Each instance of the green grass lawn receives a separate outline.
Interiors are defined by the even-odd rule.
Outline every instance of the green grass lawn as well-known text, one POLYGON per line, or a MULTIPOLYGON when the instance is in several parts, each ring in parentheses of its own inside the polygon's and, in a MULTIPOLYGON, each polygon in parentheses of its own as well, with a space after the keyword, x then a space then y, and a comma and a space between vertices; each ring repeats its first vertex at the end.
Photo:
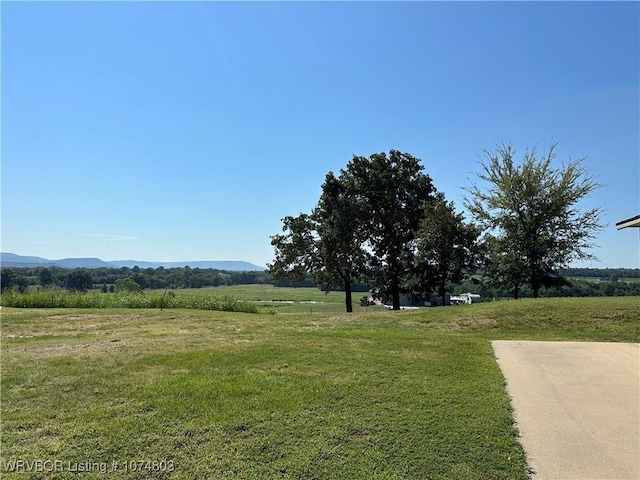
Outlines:
POLYGON ((78 478, 77 469, 86 469, 81 478, 245 478, 299 478, 528 479, 524 454, 517 440, 502 376, 494 357, 489 340, 503 338, 640 341, 640 298, 547 299, 511 301, 395 312, 380 308, 356 306, 353 314, 342 313, 342 295, 298 291, 284 298, 247 298, 263 286, 247 287, 245 294, 226 292, 250 300, 288 300, 296 302, 263 314, 186 310, 68 309, 3 309, 1 319, 1 478, 78 478), (15 460, 23 461, 21 472, 16 472, 15 460), (324 304, 299 303, 324 299, 324 304))

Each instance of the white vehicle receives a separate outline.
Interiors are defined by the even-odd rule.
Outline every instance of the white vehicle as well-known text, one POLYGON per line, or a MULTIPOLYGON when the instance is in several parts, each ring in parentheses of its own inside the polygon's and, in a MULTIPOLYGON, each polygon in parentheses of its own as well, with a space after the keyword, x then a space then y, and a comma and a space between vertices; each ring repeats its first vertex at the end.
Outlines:
POLYGON ((454 296, 450 296, 450 303, 453 305, 469 304, 476 303, 481 301, 480 295, 469 293, 464 293, 454 296))

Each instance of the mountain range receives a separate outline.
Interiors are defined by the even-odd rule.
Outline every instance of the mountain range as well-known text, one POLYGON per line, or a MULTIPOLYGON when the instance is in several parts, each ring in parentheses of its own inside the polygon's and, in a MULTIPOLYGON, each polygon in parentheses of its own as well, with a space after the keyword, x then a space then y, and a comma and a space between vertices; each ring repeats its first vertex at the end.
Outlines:
POLYGON ((123 267, 156 268, 160 267, 169 268, 175 268, 188 266, 192 268, 213 269, 232 271, 262 271, 267 269, 244 261, 196 261, 174 262, 156 262, 129 260, 124 260, 104 261, 98 258, 66 258, 58 260, 52 260, 40 257, 32 256, 23 256, 5 252, 0 252, 0 265, 3 267, 25 267, 48 266, 58 266, 64 268, 119 268, 123 267))

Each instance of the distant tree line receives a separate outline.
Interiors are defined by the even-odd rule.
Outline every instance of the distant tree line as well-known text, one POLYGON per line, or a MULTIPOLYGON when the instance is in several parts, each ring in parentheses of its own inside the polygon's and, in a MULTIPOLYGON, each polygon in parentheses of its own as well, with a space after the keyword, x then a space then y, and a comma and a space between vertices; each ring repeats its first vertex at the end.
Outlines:
MULTIPOLYGON (((545 288, 540 293, 540 297, 586 297, 609 296, 640 296, 640 280, 623 281, 618 279, 609 281, 611 277, 616 278, 618 274, 613 272, 622 270, 625 274, 617 278, 633 279, 640 278, 640 269, 574 269, 568 268, 561 271, 566 284, 555 288, 545 288)), ((477 274, 457 284, 448 285, 448 291, 456 294, 468 292, 479 294, 484 299, 499 299, 512 298, 512 292, 510 288, 497 286, 490 281, 477 274)), ((533 292, 530 287, 526 286, 519 291, 520 298, 533 298, 533 292)))
MULTIPOLYGON (((169 268, 95 268, 69 269, 52 266, 48 267, 18 267, 0 268, 0 287, 2 291, 11 290, 24 292, 28 290, 58 288, 81 292, 93 289, 100 289, 104 292, 125 291, 138 291, 146 289, 163 289, 196 288, 227 285, 252 284, 271 284, 277 287, 316 287, 322 290, 345 291, 341 286, 334 287, 316 282, 310 274, 297 281, 282 279, 276 281, 269 271, 244 272, 226 271, 214 269, 169 268)), ((546 297, 565 296, 603 296, 640 295, 640 270, 623 268, 606 269, 584 268, 561 269, 560 274, 568 279, 568 285, 555 289, 545 289, 540 296, 546 297), (624 279, 639 279, 628 281, 624 279)), ((511 289, 494 286, 479 272, 454 283, 446 283, 445 290, 454 294, 468 292, 480 294, 485 299, 511 297, 511 289)), ((352 288, 353 292, 369 292, 375 285, 362 278, 353 280, 352 288)), ((521 297, 533 297, 532 290, 525 287, 521 291, 521 297)))
POLYGON ((265 271, 229 271, 214 269, 203 269, 186 267, 174 268, 142 268, 136 267, 67 269, 55 266, 48 267, 36 267, 4 268, 0 269, 0 289, 13 289, 23 292, 30 288, 49 288, 56 287, 81 292, 96 288, 106 292, 114 292, 119 284, 122 290, 132 290, 132 281, 141 289, 160 289, 199 288, 203 287, 245 284, 272 284, 271 274, 265 271))
POLYGON ((636 269, 626 268, 608 268, 604 269, 594 268, 568 268, 566 269, 561 269, 560 274, 564 276, 572 278, 578 277, 594 279, 595 277, 601 281, 617 281, 621 279, 629 279, 640 278, 640 268, 636 269))

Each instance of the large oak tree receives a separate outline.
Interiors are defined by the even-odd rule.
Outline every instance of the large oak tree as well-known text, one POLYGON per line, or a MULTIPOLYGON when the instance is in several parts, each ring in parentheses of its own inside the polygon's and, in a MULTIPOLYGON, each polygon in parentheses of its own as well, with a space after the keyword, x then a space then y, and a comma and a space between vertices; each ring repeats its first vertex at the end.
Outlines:
POLYGON ((400 309, 400 292, 410 293, 413 289, 406 282, 415 274, 417 233, 427 205, 434 199, 435 191, 430 177, 424 173, 420 161, 407 153, 392 150, 388 153, 377 153, 368 157, 354 156, 337 178, 332 172, 327 175, 318 204, 312 213, 283 219, 283 234, 273 236, 271 242, 275 249, 275 259, 270 269, 275 278, 302 278, 308 271, 320 283, 344 287, 347 312, 351 310, 351 281, 366 273, 373 279, 382 294, 391 298, 393 309, 400 309))
POLYGON ((385 152, 373 154, 369 157, 355 156, 342 173, 349 189, 359 205, 365 206, 366 214, 360 220, 362 230, 366 235, 367 250, 371 252, 370 270, 382 294, 391 298, 393 310, 400 309, 400 293, 411 293, 411 287, 403 282, 412 277, 416 267, 415 256, 416 252, 417 232, 425 213, 426 206, 434 200, 435 190, 430 177, 423 172, 424 168, 418 159, 406 153, 391 149, 388 156, 385 152))

